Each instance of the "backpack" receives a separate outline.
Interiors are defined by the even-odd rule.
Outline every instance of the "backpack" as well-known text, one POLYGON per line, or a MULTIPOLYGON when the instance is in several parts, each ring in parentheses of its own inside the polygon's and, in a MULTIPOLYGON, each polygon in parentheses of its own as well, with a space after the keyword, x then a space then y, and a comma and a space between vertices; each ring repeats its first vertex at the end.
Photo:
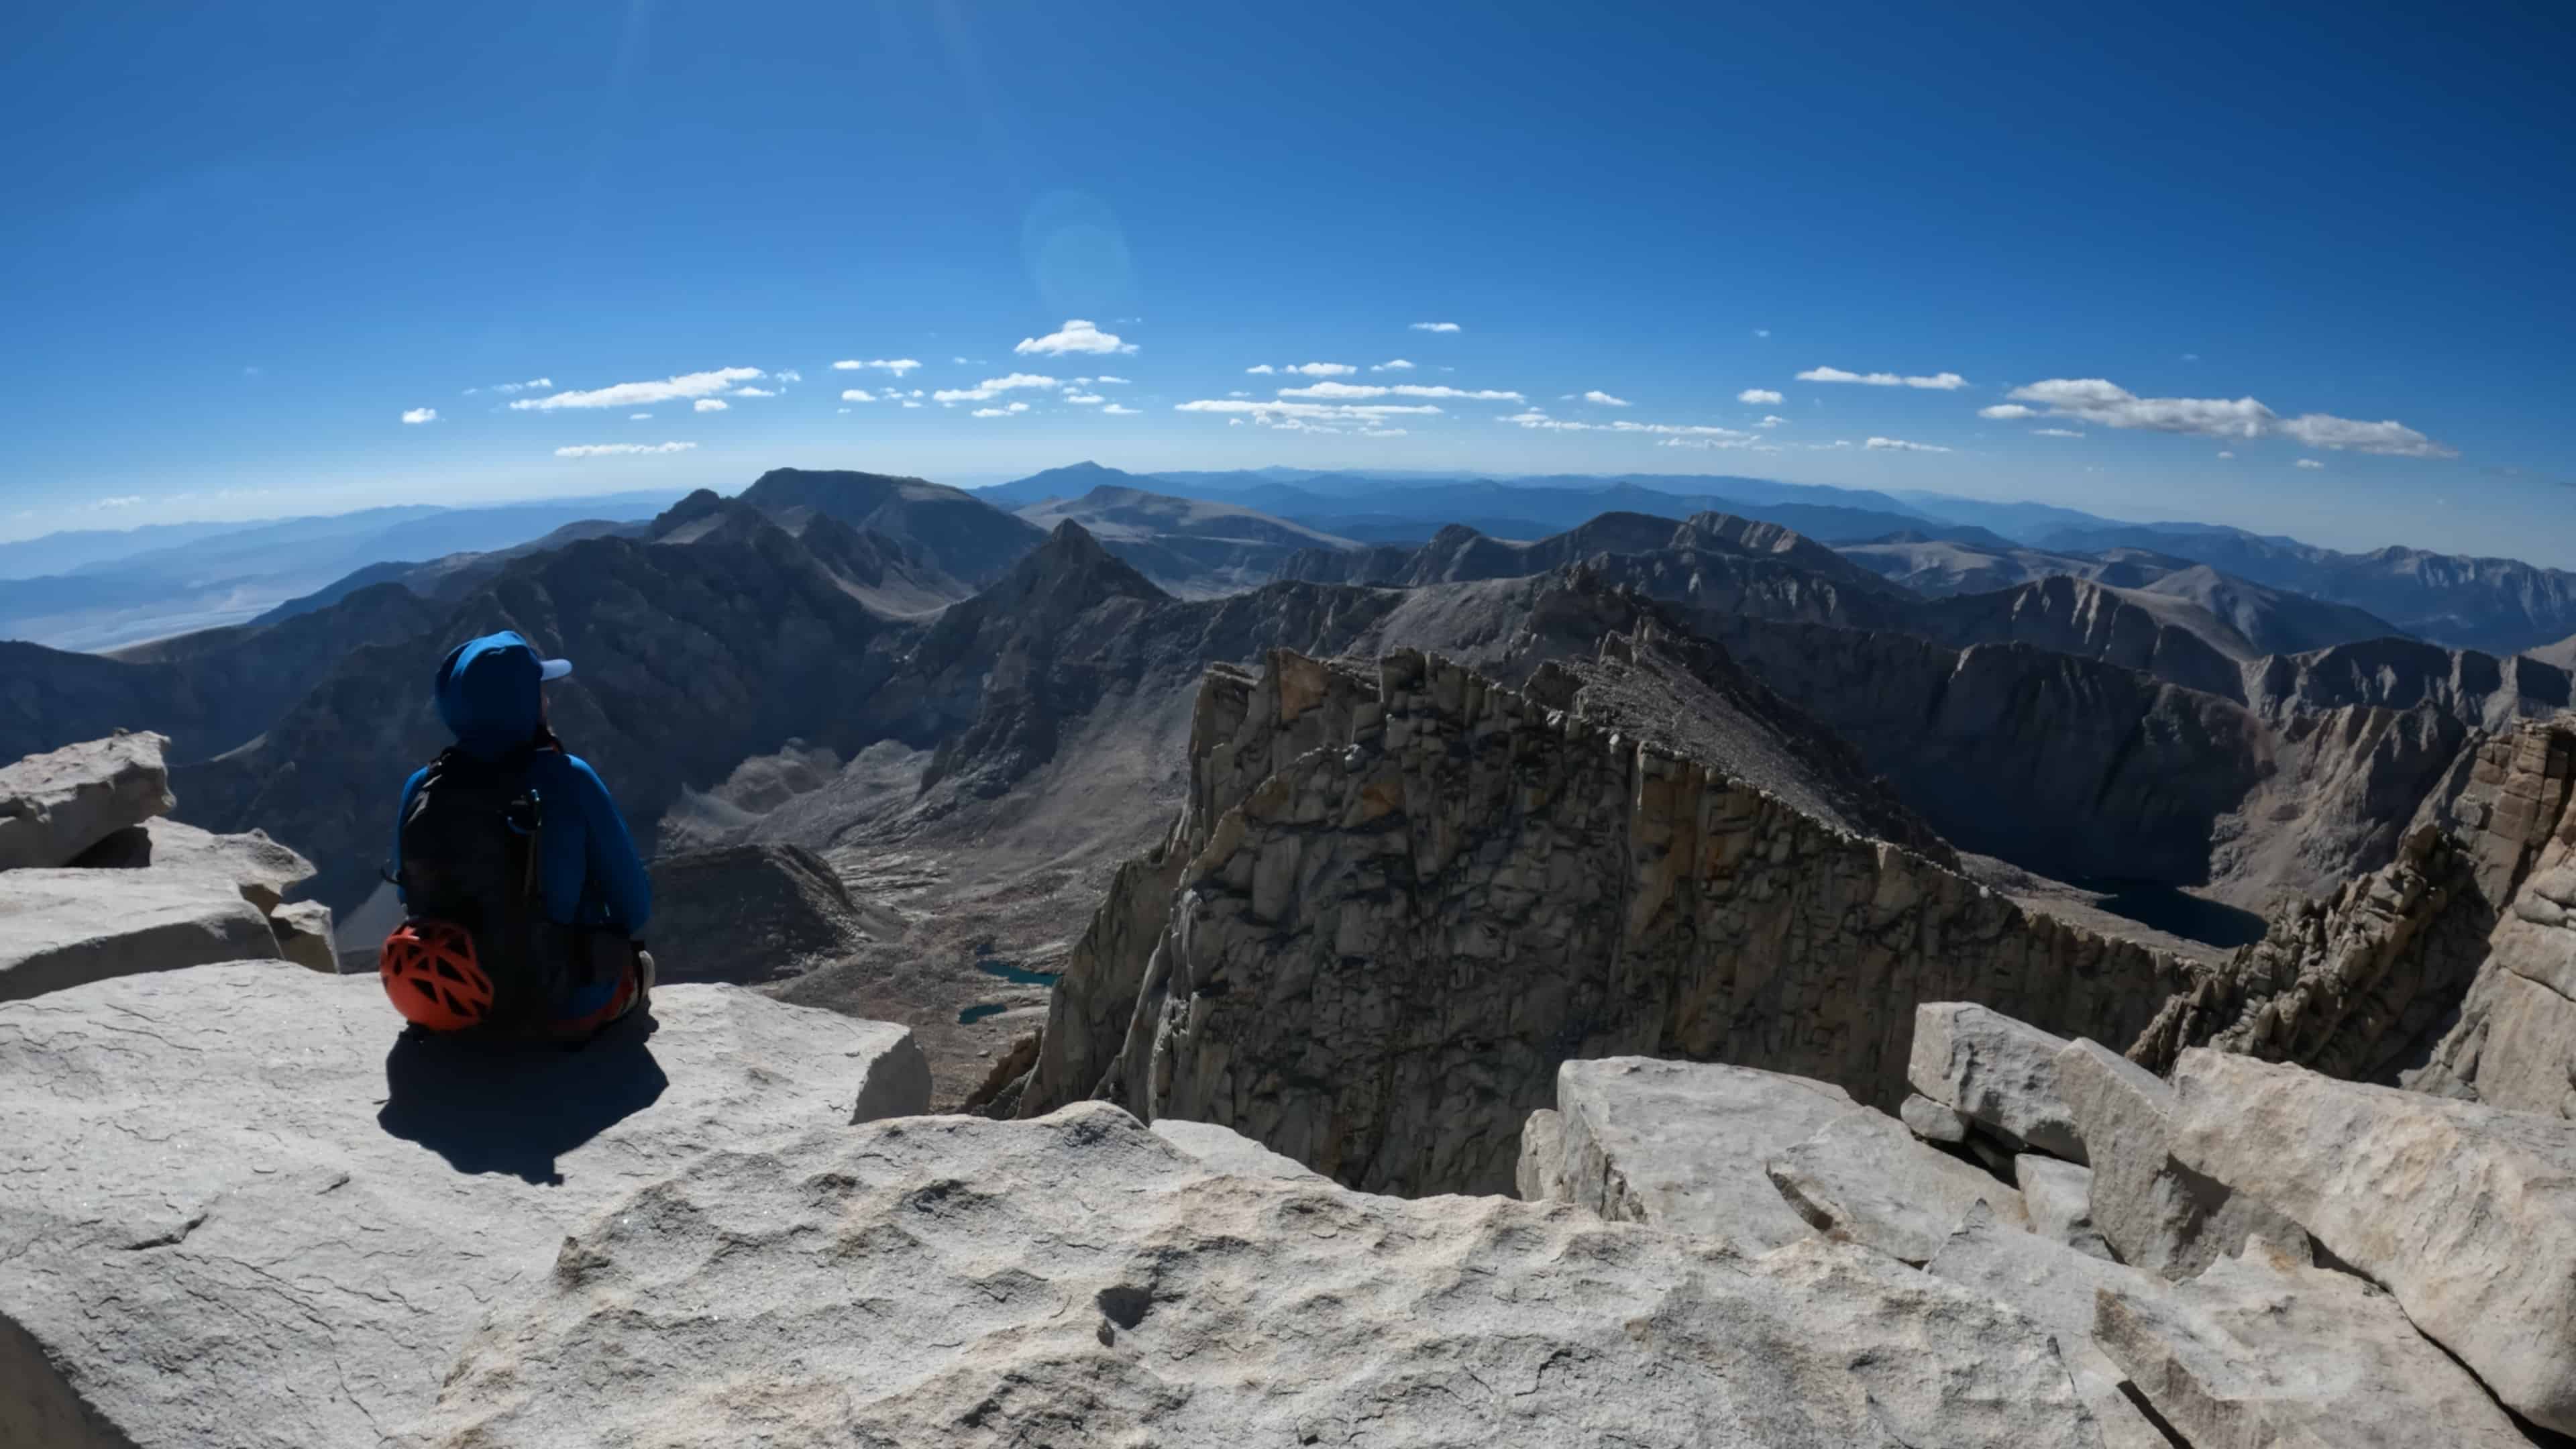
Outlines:
POLYGON ((399 827, 401 887, 410 916, 450 922, 473 936, 477 960, 494 985, 493 1000, 479 1031, 488 1035, 542 1034, 560 1014, 559 1006, 590 979, 590 957, 577 933, 546 918, 541 870, 543 803, 530 778, 531 751, 520 750, 497 761, 482 761, 451 747, 432 762, 406 804, 399 827))

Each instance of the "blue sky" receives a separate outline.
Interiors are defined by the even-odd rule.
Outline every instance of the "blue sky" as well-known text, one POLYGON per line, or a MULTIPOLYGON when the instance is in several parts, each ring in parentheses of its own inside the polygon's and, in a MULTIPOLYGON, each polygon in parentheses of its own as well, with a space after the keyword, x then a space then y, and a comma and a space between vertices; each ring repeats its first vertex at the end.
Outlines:
POLYGON ((836 4, 67 5, 19 16, 0 67, 1 532, 689 485, 735 488, 773 464, 850 466, 976 483, 1087 457, 1133 469, 1301 464, 1508 471, 1715 472, 2056 502, 2125 516, 2214 518, 2350 547, 2402 542, 2576 564, 2565 420, 2576 375, 2569 8, 2451 7, 2435 23, 2382 7, 1803 6, 836 4))

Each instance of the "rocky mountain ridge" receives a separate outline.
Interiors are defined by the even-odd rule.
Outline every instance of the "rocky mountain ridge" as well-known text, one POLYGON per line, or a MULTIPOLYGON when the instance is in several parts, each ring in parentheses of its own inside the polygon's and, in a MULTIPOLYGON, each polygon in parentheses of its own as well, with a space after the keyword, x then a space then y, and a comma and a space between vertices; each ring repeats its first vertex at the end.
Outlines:
MULTIPOLYGON (((1825 825, 1750 783, 1583 718, 1581 675, 1532 681, 1554 707, 1447 663, 1399 651, 1370 674, 1280 652, 1259 678, 1212 673, 1197 706, 1191 797, 1163 848, 1122 871, 1059 985, 1036 1066, 1009 1103, 1022 1116, 1099 1093, 1150 1121, 1165 1115, 1219 1122, 1364 1191, 1489 1191, 1511 1180, 1519 1120, 1541 1101, 1559 1061, 1628 1051, 1743 1062, 1823 1077, 1889 1106, 1903 1093, 1900 1042, 1913 1000, 1979 995, 2092 1035, 2125 1039, 2147 1023, 2159 982, 2179 990, 2189 971, 2175 959, 2038 918, 1925 858, 1825 825), (1340 1024, 1328 1040, 1313 1029, 1319 1007, 1340 1024)), ((1637 640, 1603 646, 1637 659, 1637 640)))

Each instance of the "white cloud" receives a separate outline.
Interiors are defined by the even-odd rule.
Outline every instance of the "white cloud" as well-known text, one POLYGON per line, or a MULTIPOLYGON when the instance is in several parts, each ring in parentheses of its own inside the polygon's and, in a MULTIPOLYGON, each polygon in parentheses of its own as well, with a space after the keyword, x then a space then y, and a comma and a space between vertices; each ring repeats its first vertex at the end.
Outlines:
POLYGON ((1554 419, 1541 410, 1533 408, 1520 413, 1498 417, 1497 421, 1533 430, 1573 432, 1605 432, 1649 435, 1668 440, 1688 440, 1674 445, 1715 448, 1770 449, 1769 444, 1757 434, 1718 426, 1645 423, 1623 419, 1605 423, 1554 419))
POLYGON ((1105 415, 1112 415, 1129 416, 1138 415, 1139 410, 1115 403, 1110 403, 1100 410, 1105 415))
POLYGON ((655 415, 649 412, 637 412, 629 415, 629 420, 634 421, 649 420, 655 415))
POLYGON ((1103 375, 1090 379, 1077 379, 1077 381, 1086 381, 1093 384, 1102 385, 1130 385, 1130 380, 1123 377, 1107 375, 1103 375))
POLYGON ((1609 394, 1601 390, 1595 389, 1586 391, 1582 396, 1584 400, 1600 405, 1624 408, 1633 405, 1628 401, 1609 394))
MULTIPOLYGON (((525 391, 546 389, 554 385, 550 377, 538 377, 530 380, 493 385, 490 390, 505 394, 515 394, 525 391)), ((472 395, 482 389, 468 388, 465 393, 472 395)))
POLYGON ((694 411, 701 413, 717 412, 728 410, 729 405, 720 399, 714 398, 698 398, 693 405, 694 411))
POLYGON ((803 379, 800 371, 793 369, 785 369, 775 372, 774 377, 783 383, 801 383, 803 379))
POLYGON ((404 411, 401 415, 401 421, 405 424, 424 424, 437 421, 439 415, 434 407, 420 407, 404 411))
POLYGON ((1259 364, 1246 368, 1247 375, 1272 375, 1278 370, 1267 364, 1259 364))
POLYGON ((1068 392, 1063 396, 1066 402, 1079 405, 1098 405, 1108 401, 1104 395, 1093 393, 1068 392))
POLYGON ((978 418, 1001 417, 1024 413, 1030 411, 1030 405, 1025 402, 1015 401, 1002 406, 975 409, 971 415, 978 418))
POLYGON ((2019 403, 2006 403, 1989 406, 1979 410, 1978 417, 1993 420, 2012 420, 2025 419, 2040 416, 2038 410, 2019 403))
POLYGON ((1780 405, 1784 403, 1784 396, 1776 390, 1757 388, 1748 388, 1738 393, 1736 401, 1754 405, 1780 405))
POLYGON ((1398 371, 1413 371, 1416 365, 1409 360, 1398 357, 1370 367, 1371 372, 1398 371))
POLYGON ((675 453, 695 449, 698 445, 693 442, 667 442, 657 445, 625 444, 607 444, 560 447, 554 450, 555 456, 570 458, 601 456, 675 453))
POLYGON ((2371 422, 2311 413, 2285 419, 2251 396, 2236 399, 2142 398, 2103 379, 2047 379, 2012 390, 2012 398, 2044 405, 2048 416, 2083 420, 2114 428, 2150 430, 2237 441, 2281 435, 2311 447, 2420 458, 2456 458, 2456 451, 2394 420, 2371 422))
POLYGON ((1095 354, 1132 354, 1138 350, 1137 345, 1123 342, 1117 335, 1100 331, 1091 321, 1070 318, 1060 330, 1042 337, 1025 338, 1014 346, 1014 352, 1021 355, 1037 354, 1060 355, 1072 353, 1095 354))
POLYGON ((1055 388, 1061 385, 1056 377, 1015 372, 1002 377, 985 379, 972 389, 945 389, 934 392, 931 399, 945 404, 963 401, 986 401, 1003 392, 1032 388, 1055 388))
POLYGON ((710 396, 766 376, 762 370, 753 368, 728 368, 678 375, 659 381, 631 382, 588 391, 568 391, 541 398, 515 400, 510 405, 511 409, 548 411, 569 408, 628 407, 710 396))
POLYGON ((1868 450, 1943 453, 1951 452, 1950 448, 1890 438, 1873 436, 1867 439, 1864 445, 1868 450))
POLYGON ((845 389, 840 395, 842 401, 865 403, 873 403, 879 399, 867 389, 845 389))
POLYGON ((1775 454, 1784 451, 1780 447, 1762 442, 1737 439, 1721 439, 1701 437, 1667 437, 1658 439, 1655 446, 1669 448, 1719 449, 1748 451, 1775 454))
POLYGON ((2304 470, 2322 470, 2325 465, 2319 460, 2308 458, 2296 459, 2295 467, 2304 470))
POLYGON ((1409 324, 1411 330, 1435 333, 1457 333, 1462 330, 1459 324, 1452 322, 1416 322, 1409 324))
POLYGON ((1408 435, 1408 430, 1400 427, 1392 428, 1362 428, 1359 435, 1371 437, 1399 437, 1408 435))
POLYGON ((1789 421, 1784 417, 1777 415, 1766 415, 1754 425, 1757 427, 1766 429, 1775 428, 1789 421))
POLYGON ((1929 375, 1901 375, 1885 372, 1861 374, 1830 367, 1817 367, 1795 374, 1796 380, 1812 382, 1859 384, 1873 386, 1900 386, 1933 390, 1954 390, 1968 386, 1966 379, 1952 371, 1929 375))
POLYGON ((1766 328, 1753 329, 1753 335, 1757 338, 1767 339, 1772 335, 1770 329, 1766 328))
POLYGON ((1358 369, 1351 365, 1336 363, 1310 362, 1303 364, 1284 366, 1279 370, 1283 372, 1300 374, 1311 377, 1330 377, 1351 375, 1358 369))
POLYGON ((834 362, 832 366, 836 370, 878 370, 890 372, 899 378, 923 365, 918 360, 907 358, 890 359, 846 359, 834 362))
POLYGON ((2370 422, 2320 414, 2304 414, 2280 422, 2279 432, 2307 446, 2396 456, 2435 457, 2456 457, 2456 452, 2433 442, 2424 435, 2393 420, 2370 422))
POLYGON ((773 390, 747 386, 733 389, 728 396, 759 398, 775 397, 779 394, 773 390))
POLYGON ((2064 438, 2080 438, 2086 435, 2080 430, 2057 428, 2039 428, 2031 430, 2033 436, 2064 438))
POLYGON ((1441 414, 1442 408, 1428 404, 1341 404, 1268 400, 1219 400, 1201 399, 1175 405, 1178 411, 1241 415, 1268 426, 1278 426, 1282 420, 1317 421, 1374 421, 1393 416, 1441 414))
POLYGON ((1325 381, 1302 387, 1280 389, 1280 397, 1347 400, 1391 396, 1452 400, 1525 402, 1525 397, 1517 391, 1485 389, 1467 390, 1441 385, 1398 384, 1392 386, 1325 381))
POLYGON ((952 356, 952 363, 958 365, 982 365, 981 360, 972 359, 962 356, 952 356))
POLYGON ((2237 455, 2231 450, 2221 450, 2216 455, 2217 458, 2224 460, 2233 460, 2237 455))
POLYGON ((909 409, 916 409, 924 406, 921 402, 907 398, 901 403, 902 407, 909 409))
POLYGON ((139 506, 145 501, 143 495, 118 495, 97 499, 87 506, 92 510, 119 510, 139 506))

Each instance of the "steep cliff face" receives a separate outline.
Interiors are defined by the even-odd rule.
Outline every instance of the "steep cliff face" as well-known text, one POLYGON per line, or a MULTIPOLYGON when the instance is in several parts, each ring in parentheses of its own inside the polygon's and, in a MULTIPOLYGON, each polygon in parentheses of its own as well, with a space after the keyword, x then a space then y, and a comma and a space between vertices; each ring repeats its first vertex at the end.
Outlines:
POLYGON ((1850 741, 1905 799, 1962 849, 1998 856, 2053 876, 2129 879, 2199 887, 2240 908, 2267 909, 2281 893, 2316 894, 2394 860, 2407 821, 2441 789, 2476 730, 2435 701, 2419 700, 2404 710, 2359 702, 2269 719, 2227 698, 2162 682, 2136 670, 2022 644, 1952 648, 1902 632, 1853 630, 1695 613, 1690 621, 1719 641, 1758 679, 1850 741))
POLYGON ((2427 705, 2469 726, 2492 730, 2510 729, 2519 719, 2548 717, 2566 709, 2571 702, 2570 671, 2538 659, 2450 649, 2407 639, 2385 638, 2253 661, 2246 667, 2244 699, 2268 719, 2361 705, 2405 710, 2427 705))
POLYGON ((2480 884, 2490 900, 2502 896, 2496 884, 2510 878, 2517 884, 2487 937, 2485 958, 2458 1009, 2457 1019, 2423 1068, 2405 1077, 2412 1088, 2576 1119, 2576 812, 2567 808, 2576 770, 2576 732, 2564 723, 2526 726, 2480 751, 2477 792, 2466 802, 2480 884))
POLYGON ((1121 874, 1058 989, 1039 1063, 1016 1105, 1027 1116, 1097 1093, 1144 1115, 1219 1121, 1359 1188, 1407 1192, 1507 1190, 1523 1118, 1550 1099, 1554 1068, 1565 1059, 1629 1053, 1728 1061, 1820 1077, 1890 1107, 1901 1097, 1916 1001, 1975 999, 2062 1033, 2127 1040, 2186 972, 2173 958, 2036 917, 1916 853, 1825 825, 1767 790, 1587 715, 1587 694, 1612 692, 1610 672, 1656 656, 1620 639, 1600 664, 1539 671, 1526 693, 1408 650, 1363 671, 1278 652, 1262 677, 1211 672, 1194 721, 1191 796, 1162 852, 1121 874))
POLYGON ((1899 626, 1955 648, 2001 643, 2021 644, 2128 668, 2170 683, 2229 698, 2241 698, 2241 669, 2231 648, 2242 651, 2243 642, 2215 618, 2180 600, 2154 600, 2085 580, 2057 575, 1993 593, 1961 595, 1924 604, 1909 623, 1899 626))
POLYGON ((2458 785, 2425 801, 2394 862, 2321 898, 2290 902, 2274 916, 2266 937, 2168 1001, 2129 1052, 2158 1071, 2169 1070, 2185 1048, 2206 1045, 2360 1080, 2394 1084, 2521 1109, 2576 1116, 2576 941, 2568 906, 2576 903, 2576 820, 2566 808, 2576 765, 2576 734, 2566 725, 2532 723, 2464 751, 2458 785))

